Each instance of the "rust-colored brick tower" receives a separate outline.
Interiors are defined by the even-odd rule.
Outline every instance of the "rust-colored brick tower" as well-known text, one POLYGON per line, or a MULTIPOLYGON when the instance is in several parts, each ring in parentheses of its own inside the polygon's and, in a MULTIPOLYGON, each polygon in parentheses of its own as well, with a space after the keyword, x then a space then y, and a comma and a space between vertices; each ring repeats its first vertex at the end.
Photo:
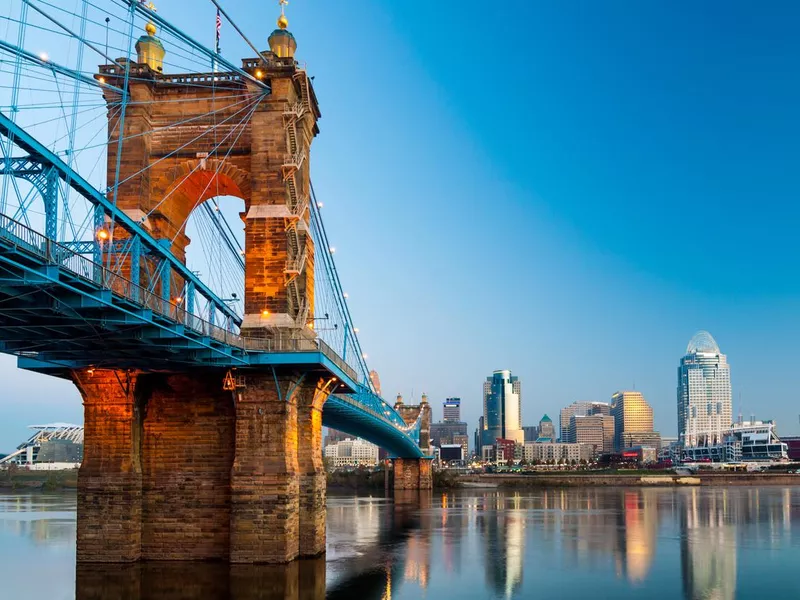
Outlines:
MULTIPOLYGON (((394 490, 427 490, 432 489, 432 460, 424 458, 414 458, 406 459, 396 457, 393 461, 394 473, 394 490)), ((402 396, 398 394, 394 408, 401 416, 406 424, 410 425, 420 419, 420 430, 419 445, 425 455, 429 456, 433 453, 430 444, 430 424, 431 410, 426 393, 423 394, 419 405, 412 405, 404 404, 402 396)))
MULTIPOLYGON (((243 330, 251 337, 294 337, 308 334, 306 326, 313 312, 314 274, 314 247, 309 231, 309 149, 318 129, 316 123, 320 113, 311 82, 294 58, 295 39, 283 26, 269 36, 271 51, 243 62, 243 70, 269 85, 271 92, 237 75, 213 73, 163 74, 164 51, 152 22, 137 43, 138 61, 130 66, 129 99, 121 132, 120 95, 107 86, 105 96, 109 106, 108 182, 117 181, 116 205, 170 247, 182 260, 191 241, 184 232, 189 215, 202 203, 217 196, 237 196, 244 201, 246 265, 243 330), (125 137, 117 174, 118 141, 120 133, 125 137)), ((99 79, 121 89, 126 78, 118 65, 101 65, 99 79)), ((145 260, 141 266, 143 280, 154 273, 155 266, 145 260)), ((183 283, 173 276, 168 284, 179 293, 183 283)))
MULTIPOLYGON (((85 458, 79 474, 77 551, 79 562, 120 562, 140 560, 226 560, 239 563, 284 563, 301 556, 319 555, 325 551, 325 476, 322 461, 322 407, 333 383, 315 371, 287 368, 246 374, 246 383, 233 392, 222 389, 224 371, 179 369, 170 373, 128 372, 99 369, 72 373, 85 405, 85 458)), ((165 53, 152 22, 136 44, 137 60, 130 67, 130 100, 123 123, 112 104, 120 98, 106 89, 109 112, 108 181, 118 181, 116 204, 184 259, 189 239, 183 232, 189 215, 204 201, 224 194, 244 199, 246 253, 244 334, 277 339, 313 334, 306 326, 313 307, 314 248, 309 231, 309 150, 320 114, 310 80, 294 59, 295 42, 283 14, 269 39, 270 51, 243 61, 243 69, 269 85, 270 93, 242 77, 227 73, 166 74, 163 69, 165 53), (117 135, 125 136, 117 174, 117 135), (217 137, 212 144, 203 133, 214 130, 217 137)), ((145 256, 140 265, 143 285, 148 277, 177 291, 184 286, 177 276, 159 274, 145 256)), ((125 75, 115 64, 101 67, 97 78, 120 88, 125 75)))

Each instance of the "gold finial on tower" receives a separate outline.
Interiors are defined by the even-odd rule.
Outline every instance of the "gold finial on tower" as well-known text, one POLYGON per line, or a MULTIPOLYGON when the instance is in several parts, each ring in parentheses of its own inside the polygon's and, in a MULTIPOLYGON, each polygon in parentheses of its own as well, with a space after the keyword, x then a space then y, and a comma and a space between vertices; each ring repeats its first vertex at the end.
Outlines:
POLYGON ((278 0, 281 9, 281 13, 277 21, 278 29, 274 30, 268 39, 271 51, 279 58, 293 58, 297 45, 296 41, 292 33, 288 31, 288 20, 285 15, 285 7, 288 3, 288 0, 278 0))
POLYGON ((288 28, 288 20, 285 14, 285 6, 288 5, 288 0, 279 0, 279 4, 281 9, 281 13, 277 21, 277 24, 279 28, 284 30, 288 28))
MULTIPOLYGON (((165 50, 162 43, 155 36, 157 28, 151 19, 145 26, 146 35, 140 37, 135 46, 138 58, 137 63, 146 64, 155 71, 161 73, 163 72, 163 59, 165 55, 165 50)), ((148 9, 155 12, 157 7, 151 2, 147 6, 148 9)))
MULTIPOLYGON (((147 34, 151 36, 155 36, 157 29, 154 23, 150 20, 145 26, 145 30, 147 34)), ((157 10, 153 2, 149 2, 147 6, 148 9, 154 12, 157 10)))

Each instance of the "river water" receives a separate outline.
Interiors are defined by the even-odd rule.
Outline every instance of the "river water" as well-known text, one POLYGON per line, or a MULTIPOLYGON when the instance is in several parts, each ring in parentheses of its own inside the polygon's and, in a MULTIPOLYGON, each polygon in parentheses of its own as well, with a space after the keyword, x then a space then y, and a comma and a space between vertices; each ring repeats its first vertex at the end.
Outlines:
POLYGON ((255 600, 349 598, 360 600, 437 598, 577 598, 725 600, 736 598, 800 598, 800 488, 592 488, 522 492, 475 489, 448 493, 416 494, 389 499, 378 496, 330 496, 328 503, 328 551, 325 559, 299 562, 287 567, 232 567, 216 564, 160 564, 75 568, 75 495, 0 495, 0 598, 95 599, 144 598, 162 600, 255 600))

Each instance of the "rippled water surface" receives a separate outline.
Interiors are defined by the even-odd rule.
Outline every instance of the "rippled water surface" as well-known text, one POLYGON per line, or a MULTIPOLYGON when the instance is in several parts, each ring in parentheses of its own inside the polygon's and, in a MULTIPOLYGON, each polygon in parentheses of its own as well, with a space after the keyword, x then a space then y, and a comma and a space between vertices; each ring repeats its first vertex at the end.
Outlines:
POLYGON ((325 559, 299 562, 286 567, 232 567, 216 564, 155 564, 79 568, 75 566, 75 497, 71 495, 0 495, 0 598, 92 599, 147 598, 162 600, 254 600, 346 598, 363 599, 472 598, 625 598, 713 600, 740 598, 800 598, 800 488, 736 488, 676 489, 585 489, 526 492, 475 490, 394 498, 330 496, 328 504, 328 551, 325 559))

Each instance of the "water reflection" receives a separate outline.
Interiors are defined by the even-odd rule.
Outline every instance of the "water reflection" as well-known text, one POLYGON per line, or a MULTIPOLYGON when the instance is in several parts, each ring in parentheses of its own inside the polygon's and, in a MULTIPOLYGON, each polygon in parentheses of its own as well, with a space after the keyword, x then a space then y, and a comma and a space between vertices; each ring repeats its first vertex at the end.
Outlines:
POLYGON ((143 564, 124 566, 74 566, 74 497, 0 496, 0 578, 11 591, 9 597, 39 596, 71 598, 53 591, 75 590, 76 599, 139 598, 162 600, 239 599, 247 600, 330 599, 397 600, 425 597, 515 598, 552 596, 562 598, 601 597, 702 600, 727 600, 775 595, 800 596, 793 568, 800 557, 800 536, 792 534, 794 523, 800 523, 800 488, 707 488, 613 489, 591 488, 517 493, 492 490, 438 494, 411 492, 395 497, 330 497, 328 509, 328 553, 326 559, 302 561, 283 567, 206 564, 143 564), (48 579, 35 576, 47 571, 48 579))
POLYGON ((711 496, 700 494, 698 490, 692 490, 689 494, 682 494, 681 527, 681 557, 682 577, 686 599, 699 600, 712 598, 716 600, 731 600, 735 597, 736 583, 736 552, 738 513, 740 506, 738 502, 730 503, 727 490, 711 496))
POLYGON ((76 596, 78 600, 142 599, 161 600, 257 600, 323 600, 325 596, 325 559, 298 561, 287 566, 202 564, 186 563, 143 563, 131 565, 79 565, 77 569, 76 596))

